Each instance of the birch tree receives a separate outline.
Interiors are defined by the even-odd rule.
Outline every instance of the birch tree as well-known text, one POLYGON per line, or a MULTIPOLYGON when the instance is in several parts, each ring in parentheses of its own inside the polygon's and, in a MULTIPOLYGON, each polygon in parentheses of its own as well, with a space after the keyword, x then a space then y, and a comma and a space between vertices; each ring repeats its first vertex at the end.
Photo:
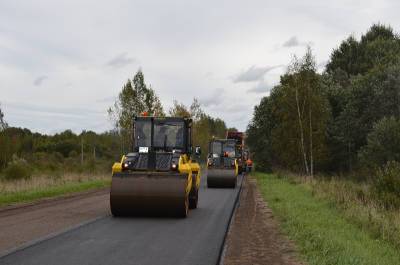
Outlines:
POLYGON ((1 108, 1 104, 0 107, 0 131, 1 131, 7 128, 8 126, 4 118, 4 114, 1 108))

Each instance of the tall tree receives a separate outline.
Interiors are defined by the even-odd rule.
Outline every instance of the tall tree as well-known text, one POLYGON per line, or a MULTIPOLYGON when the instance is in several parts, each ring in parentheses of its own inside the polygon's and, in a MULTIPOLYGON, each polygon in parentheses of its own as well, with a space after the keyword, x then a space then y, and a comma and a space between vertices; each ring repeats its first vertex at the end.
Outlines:
POLYGON ((193 100, 190 106, 188 108, 185 104, 181 103, 180 103, 176 100, 173 101, 173 106, 170 108, 169 113, 172 116, 179 117, 183 117, 190 118, 195 122, 199 121, 202 116, 204 113, 202 109, 201 110, 201 105, 197 98, 193 98, 193 100))
MULTIPOLYGON (((286 75, 282 76, 280 89, 282 90, 277 100, 277 104, 275 112, 282 125, 276 127, 273 132, 273 147, 278 152, 285 153, 283 158, 286 163, 291 163, 291 155, 283 150, 292 150, 293 154, 300 154, 304 172, 308 175, 313 176, 315 162, 321 165, 325 159, 325 151, 326 147, 325 134, 329 113, 328 103, 322 90, 322 86, 320 77, 316 72, 315 61, 309 47, 304 57, 300 59, 295 58, 286 75), (287 136, 280 140, 278 139, 281 134, 287 136), (281 149, 283 142, 287 149, 281 149)), ((296 158, 292 161, 300 161, 296 158)))
POLYGON ((192 104, 190 106, 189 110, 191 118, 196 122, 197 121, 199 121, 204 113, 202 109, 201 110, 201 105, 197 98, 193 98, 192 104))
POLYGON ((202 158, 205 158, 207 154, 208 144, 209 140, 213 137, 224 138, 227 129, 226 125, 224 121, 218 118, 214 118, 204 113, 198 100, 195 97, 189 107, 175 100, 173 107, 168 111, 171 116, 191 118, 193 121, 193 143, 195 146, 199 146, 206 151, 202 153, 202 158))
MULTIPOLYGON (((258 156, 262 157, 278 166, 289 168, 296 171, 301 171, 308 175, 313 175, 315 166, 321 169, 326 162, 326 131, 329 114, 329 106, 324 93, 321 78, 316 72, 315 62, 310 49, 308 49, 306 55, 300 59, 295 58, 288 70, 286 74, 281 77, 280 84, 272 89, 270 96, 263 98, 259 106, 255 108, 253 120, 248 128, 248 144, 250 145, 251 151, 256 153, 256 162, 258 162, 258 156)), ((262 164, 262 168, 268 170, 270 166, 262 164)))
POLYGON ((373 68, 380 66, 387 66, 391 64, 395 64, 399 62, 400 48, 400 44, 399 37, 394 33, 392 28, 381 24, 375 24, 362 36, 360 41, 357 41, 354 36, 351 36, 340 44, 339 48, 335 49, 332 53, 326 68, 328 73, 333 73, 339 69, 345 71, 349 76, 353 76, 366 73, 373 68))
POLYGON ((116 101, 113 106, 108 109, 108 113, 116 128, 122 136, 121 147, 122 153, 130 150, 133 145, 133 117, 139 115, 144 112, 148 112, 152 115, 163 116, 165 115, 160 101, 154 90, 150 87, 148 88, 144 80, 144 75, 140 69, 135 75, 132 81, 128 80, 120 92, 116 101))
POLYGON ((4 118, 4 114, 1 108, 1 104, 0 107, 0 131, 1 131, 7 128, 8 126, 4 118))
POLYGON ((176 100, 173 101, 173 106, 169 111, 169 115, 174 117, 178 117, 191 118, 191 114, 189 109, 182 103, 180 103, 176 100))
POLYGON ((250 149, 252 153, 257 154, 252 158, 257 164, 257 169, 264 171, 272 171, 272 166, 276 164, 275 158, 276 158, 272 150, 272 132, 274 127, 278 125, 277 119, 273 112, 274 105, 275 99, 278 89, 274 88, 271 92, 270 96, 262 98, 260 104, 254 108, 254 112, 252 120, 249 125, 246 132, 247 136, 246 142, 250 149))

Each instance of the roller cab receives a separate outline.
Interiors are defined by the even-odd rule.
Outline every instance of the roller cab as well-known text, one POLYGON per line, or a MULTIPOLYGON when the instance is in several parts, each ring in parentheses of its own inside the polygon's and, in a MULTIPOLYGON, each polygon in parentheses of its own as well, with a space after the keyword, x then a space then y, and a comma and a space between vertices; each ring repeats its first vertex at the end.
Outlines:
POLYGON ((227 139, 215 139, 209 142, 209 151, 207 161, 207 186, 210 188, 235 188, 237 183, 238 168, 238 164, 236 156, 236 149, 235 140, 227 139))
MULTIPOLYGON (((165 118, 151 117, 135 117, 134 122, 134 141, 133 152, 127 154, 122 157, 120 162, 114 164, 112 170, 112 181, 110 193, 110 203, 111 211, 114 216, 131 215, 160 216, 174 216, 187 217, 189 209, 197 208, 198 196, 198 191, 200 184, 200 165, 191 158, 192 149, 191 128, 192 123, 190 119, 169 117, 165 118)), ((196 147, 197 152, 201 151, 196 147)))

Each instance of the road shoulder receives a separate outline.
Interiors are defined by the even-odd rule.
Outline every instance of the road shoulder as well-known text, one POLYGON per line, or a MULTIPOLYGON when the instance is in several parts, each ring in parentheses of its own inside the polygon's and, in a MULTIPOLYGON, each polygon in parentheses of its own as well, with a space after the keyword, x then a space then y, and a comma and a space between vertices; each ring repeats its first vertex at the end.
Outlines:
POLYGON ((109 189, 101 189, 99 190, 81 193, 56 198, 48 199, 30 204, 15 205, 11 207, 7 207, 0 209, 0 229, 1 233, 0 242, 0 256, 29 243, 29 242, 44 238, 80 224, 103 216, 109 215, 109 189))
POLYGON ((223 262, 224 265, 269 264, 297 265, 301 264, 296 257, 295 247, 289 239, 280 233, 279 224, 275 219, 271 211, 262 197, 258 189, 254 178, 247 176, 243 182, 242 191, 240 197, 239 204, 232 221, 226 240, 226 248, 224 253, 223 262))

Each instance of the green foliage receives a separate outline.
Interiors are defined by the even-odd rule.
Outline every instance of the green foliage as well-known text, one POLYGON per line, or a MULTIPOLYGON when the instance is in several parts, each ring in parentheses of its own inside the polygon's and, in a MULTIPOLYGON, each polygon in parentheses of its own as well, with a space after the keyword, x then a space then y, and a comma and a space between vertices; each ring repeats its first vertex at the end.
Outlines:
POLYGON ((169 111, 169 115, 173 117, 181 117, 190 118, 195 122, 200 120, 204 113, 199 102, 197 98, 193 98, 192 104, 188 107, 182 103, 180 103, 176 100, 173 101, 173 106, 169 111))
POLYGON ((388 209, 395 208, 400 208, 400 163, 395 161, 389 161, 383 168, 378 170, 376 177, 374 181, 374 191, 378 200, 388 209))
POLYGON ((158 97, 150 85, 148 88, 144 80, 144 75, 140 69, 135 75, 133 79, 127 81, 113 106, 108 109, 108 113, 115 126, 116 130, 121 133, 122 139, 123 152, 129 151, 133 145, 133 118, 146 111, 152 115, 157 116, 165 116, 162 105, 158 97))
POLYGON ((353 79, 349 92, 347 94, 347 100, 343 110, 339 115, 336 121, 338 127, 342 129, 346 134, 353 147, 353 152, 356 153, 360 148, 366 144, 366 139, 368 134, 372 129, 374 124, 383 118, 392 116, 396 117, 400 117, 400 109, 399 105, 400 99, 400 65, 398 66, 390 67, 383 69, 374 69, 367 74, 353 79))
POLYGON ((8 180, 12 180, 27 179, 31 177, 31 169, 29 165, 24 159, 20 159, 14 156, 14 160, 8 164, 3 173, 3 179, 8 180))
POLYGON ((268 170, 272 166, 286 168, 299 172, 307 172, 307 167, 311 168, 311 150, 314 157, 316 169, 323 172, 336 172, 343 173, 364 170, 366 164, 371 168, 381 167, 389 160, 398 160, 400 156, 400 149, 396 148, 397 144, 396 128, 392 127, 370 134, 374 130, 374 124, 386 118, 400 119, 400 37, 388 26, 377 24, 371 27, 359 40, 352 36, 343 41, 332 53, 325 72, 321 74, 316 73, 313 59, 310 51, 300 60, 295 59, 288 71, 281 78, 280 84, 273 89, 268 97, 263 99, 255 109, 253 118, 247 130, 249 145, 259 168, 268 170), (387 137, 386 143, 377 143, 387 137), (308 125, 312 120, 312 130, 308 125))
POLYGON ((60 185, 47 187, 43 187, 36 189, 28 191, 24 191, 8 193, 4 193, 0 194, 0 206, 9 205, 9 204, 25 202, 33 201, 45 198, 54 197, 71 193, 81 192, 93 189, 105 188, 110 186, 110 179, 96 179, 92 180, 81 182, 64 183, 60 185))
POLYGON ((180 103, 176 100, 174 100, 173 105, 173 106, 169 111, 169 115, 173 117, 178 117, 191 118, 191 114, 189 109, 182 103, 180 103))
MULTIPOLYGON (((33 133, 27 129, 9 127, 0 132, 0 171, 10 170, 9 165, 13 160, 13 156, 17 156, 23 158, 29 166, 30 174, 39 173, 49 173, 53 174, 57 171, 82 172, 88 172, 109 171, 111 166, 109 162, 120 158, 121 154, 120 139, 118 135, 113 132, 107 132, 100 134, 88 131, 84 131, 78 135, 69 130, 52 136, 33 133), (83 150, 83 164, 81 160, 81 153, 83 150), (95 163, 90 162, 93 159, 95 163)), ((13 166, 12 170, 16 171, 13 166)), ((5 175, 3 171, 2 175, 5 175)))
POLYGON ((247 137, 246 142, 249 147, 254 154, 253 159, 257 164, 257 170, 261 171, 268 172, 272 170, 273 158, 272 146, 271 141, 271 132, 275 125, 277 125, 276 120, 272 114, 272 110, 274 99, 274 97, 277 93, 277 89, 272 91, 270 97, 263 97, 259 105, 255 107, 254 111, 254 115, 252 120, 248 127, 247 132, 247 137))
POLYGON ((204 160, 207 156, 208 144, 210 140, 214 137, 219 138, 225 138, 225 136, 227 129, 226 125, 224 121, 218 118, 214 118, 204 113, 201 108, 200 104, 196 98, 194 98, 192 104, 188 107, 181 103, 174 101, 174 106, 168 111, 171 116, 191 118, 193 121, 193 146, 200 146, 203 151, 200 157, 204 160))
POLYGON ((208 115, 203 113, 198 121, 194 122, 193 127, 193 142, 194 146, 200 146, 203 151, 201 156, 204 161, 206 157, 208 152, 208 143, 213 137, 218 138, 225 138, 227 128, 225 122, 221 119, 212 117, 208 115))
POLYGON ((247 143, 255 154, 254 159, 257 164, 257 168, 266 171, 270 170, 272 165, 286 167, 299 172, 312 173, 314 166, 320 170, 327 161, 326 131, 329 117, 329 108, 321 78, 316 72, 315 63, 310 50, 299 60, 295 58, 287 73, 281 77, 281 83, 272 89, 270 96, 263 98, 260 105, 256 107, 252 121, 248 128, 247 135, 247 143))
POLYGON ((370 70, 378 66, 386 66, 399 62, 400 42, 398 37, 393 32, 392 28, 379 24, 374 24, 366 34, 362 36, 360 41, 358 41, 352 36, 342 42, 338 49, 336 49, 332 52, 330 60, 326 67, 327 72, 331 74, 338 69, 345 71, 349 77, 366 73, 370 70))
POLYGON ((316 198, 313 193, 307 186, 290 183, 286 177, 278 178, 274 175, 262 174, 256 173, 257 181, 263 196, 271 207, 274 214, 281 221, 284 232, 288 234, 289 238, 295 242, 301 255, 306 262, 311 265, 333 264, 364 265, 371 264, 392 265, 397 264, 400 259, 400 253, 395 246, 383 239, 372 237, 368 230, 361 228, 350 220, 344 217, 340 211, 333 206, 332 201, 316 198))
POLYGON ((400 162, 400 121, 393 117, 387 118, 386 117, 376 123, 372 131, 368 134, 367 139, 367 144, 361 148, 359 154, 360 160, 363 166, 367 168, 375 169, 385 164, 389 161, 396 161, 400 162))
POLYGON ((328 144, 331 157, 331 170, 340 172, 357 169, 358 164, 357 155, 361 148, 367 144, 367 136, 372 130, 374 124, 385 117, 393 116, 399 119, 400 115, 399 103, 400 99, 400 82, 399 78, 400 68, 400 40, 390 27, 378 24, 373 26, 363 35, 359 41, 352 37, 344 41, 332 54, 323 78, 332 112, 331 119, 328 126, 328 144))

